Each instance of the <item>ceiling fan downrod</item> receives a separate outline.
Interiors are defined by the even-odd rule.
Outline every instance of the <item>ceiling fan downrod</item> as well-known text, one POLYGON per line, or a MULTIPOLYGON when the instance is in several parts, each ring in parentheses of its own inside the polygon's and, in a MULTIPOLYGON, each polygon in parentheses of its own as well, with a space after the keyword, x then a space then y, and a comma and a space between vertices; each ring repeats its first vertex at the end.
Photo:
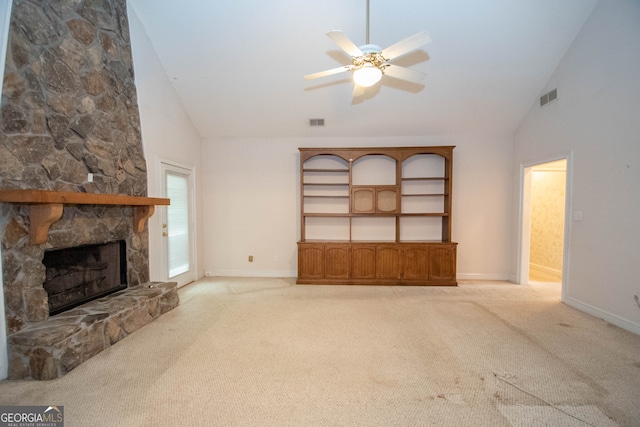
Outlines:
POLYGON ((362 87, 370 87, 377 83, 381 78, 384 71, 386 60, 382 57, 379 46, 370 45, 370 0, 366 1, 366 30, 365 45, 359 47, 364 55, 352 58, 354 67, 353 79, 356 84, 362 87))
POLYGON ((367 0, 366 9, 366 33, 365 44, 369 45, 370 43, 370 0, 367 0))

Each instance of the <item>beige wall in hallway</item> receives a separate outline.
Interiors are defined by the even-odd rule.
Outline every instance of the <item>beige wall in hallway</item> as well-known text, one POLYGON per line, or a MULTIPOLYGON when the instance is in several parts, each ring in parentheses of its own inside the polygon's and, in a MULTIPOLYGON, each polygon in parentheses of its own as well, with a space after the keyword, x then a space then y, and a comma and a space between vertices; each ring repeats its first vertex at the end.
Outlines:
POLYGON ((532 171, 531 202, 531 224, 530 261, 532 270, 541 268, 546 272, 556 274, 561 278, 563 255, 566 179, 566 160, 538 166, 532 171))

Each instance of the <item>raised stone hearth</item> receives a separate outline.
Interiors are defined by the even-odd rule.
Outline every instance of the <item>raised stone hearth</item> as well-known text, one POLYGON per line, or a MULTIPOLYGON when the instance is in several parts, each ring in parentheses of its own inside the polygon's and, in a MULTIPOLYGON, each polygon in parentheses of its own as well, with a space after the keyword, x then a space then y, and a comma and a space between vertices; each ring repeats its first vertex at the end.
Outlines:
POLYGON ((12 352, 10 371, 10 379, 27 379, 48 380, 60 377, 95 355, 177 306, 179 301, 175 282, 161 283, 154 282, 145 285, 135 286, 100 299, 82 305, 74 309, 51 317, 46 321, 33 323, 10 337, 12 352))

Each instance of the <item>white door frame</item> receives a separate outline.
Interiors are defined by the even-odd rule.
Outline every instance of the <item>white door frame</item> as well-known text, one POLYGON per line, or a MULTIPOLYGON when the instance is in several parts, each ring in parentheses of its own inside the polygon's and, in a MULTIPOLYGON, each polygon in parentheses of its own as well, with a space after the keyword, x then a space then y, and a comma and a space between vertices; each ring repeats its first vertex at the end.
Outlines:
POLYGON ((520 186, 519 215, 517 269, 516 277, 519 284, 524 285, 529 285, 530 239, 531 213, 531 171, 534 166, 560 160, 566 160, 565 207, 563 249, 562 283, 561 300, 565 302, 569 281, 569 274, 571 218, 572 184, 573 153, 569 152, 525 162, 520 165, 520 186))
MULTIPOLYGON (((8 352, 6 328, 4 289, 2 274, 1 247, 0 250, 0 379, 5 379, 8 375, 8 352)), ((12 0, 0 0, 0 68, 2 75, 4 75, 6 51, 10 23, 12 4, 12 0)), ((4 223, 0 228, 0 237, 4 231, 4 223)))
MULTIPOLYGON (((195 217, 196 209, 195 184, 195 177, 196 173, 195 168, 165 159, 159 159, 158 175, 159 187, 162 193, 162 197, 166 197, 166 192, 165 171, 170 170, 187 175, 188 180, 189 226, 190 267, 189 272, 184 273, 173 278, 168 278, 168 252, 167 239, 161 236, 161 243, 159 246, 162 269, 161 273, 164 281, 173 281, 178 282, 178 288, 196 280, 198 271, 196 251, 197 243, 197 235, 196 226, 197 222, 195 217)), ((167 231, 161 226, 167 223, 167 207, 161 207, 159 214, 161 233, 167 231)))

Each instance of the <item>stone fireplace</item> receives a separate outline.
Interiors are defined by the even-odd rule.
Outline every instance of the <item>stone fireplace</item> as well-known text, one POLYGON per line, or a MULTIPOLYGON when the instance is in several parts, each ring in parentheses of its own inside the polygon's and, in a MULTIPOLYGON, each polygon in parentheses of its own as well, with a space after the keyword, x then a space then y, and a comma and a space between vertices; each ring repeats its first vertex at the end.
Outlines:
MULTIPOLYGON (((146 197, 147 187, 146 163, 143 152, 125 0, 97 0, 37 2, 28 0, 13 0, 2 94, 0 125, 0 191, 46 190, 56 194, 125 195, 137 199, 146 197)), ((39 220, 33 201, 10 200, 0 194, 0 234, 2 245, 3 284, 8 341, 10 378, 52 379, 57 378, 177 305, 178 299, 175 283, 153 283, 149 281, 148 230, 139 221, 139 207, 129 203, 95 201, 60 203, 60 216, 51 221, 38 240, 33 238, 33 226, 39 220), (64 274, 52 273, 49 257, 55 252, 108 244, 118 242, 120 265, 117 272, 108 272, 117 283, 108 291, 98 290, 93 301, 86 302, 83 296, 77 301, 64 307, 51 307, 80 290, 64 281, 84 275, 89 287, 96 287, 106 273, 101 255, 94 255, 79 272, 79 266, 59 268, 64 274), (46 288, 59 289, 58 301, 52 304, 46 288)))
POLYGON ((88 245, 69 248, 45 251, 43 262, 46 272, 43 286, 48 296, 49 315, 55 315, 71 309, 88 302, 127 288, 126 267, 126 245, 124 240, 120 241, 88 245))

